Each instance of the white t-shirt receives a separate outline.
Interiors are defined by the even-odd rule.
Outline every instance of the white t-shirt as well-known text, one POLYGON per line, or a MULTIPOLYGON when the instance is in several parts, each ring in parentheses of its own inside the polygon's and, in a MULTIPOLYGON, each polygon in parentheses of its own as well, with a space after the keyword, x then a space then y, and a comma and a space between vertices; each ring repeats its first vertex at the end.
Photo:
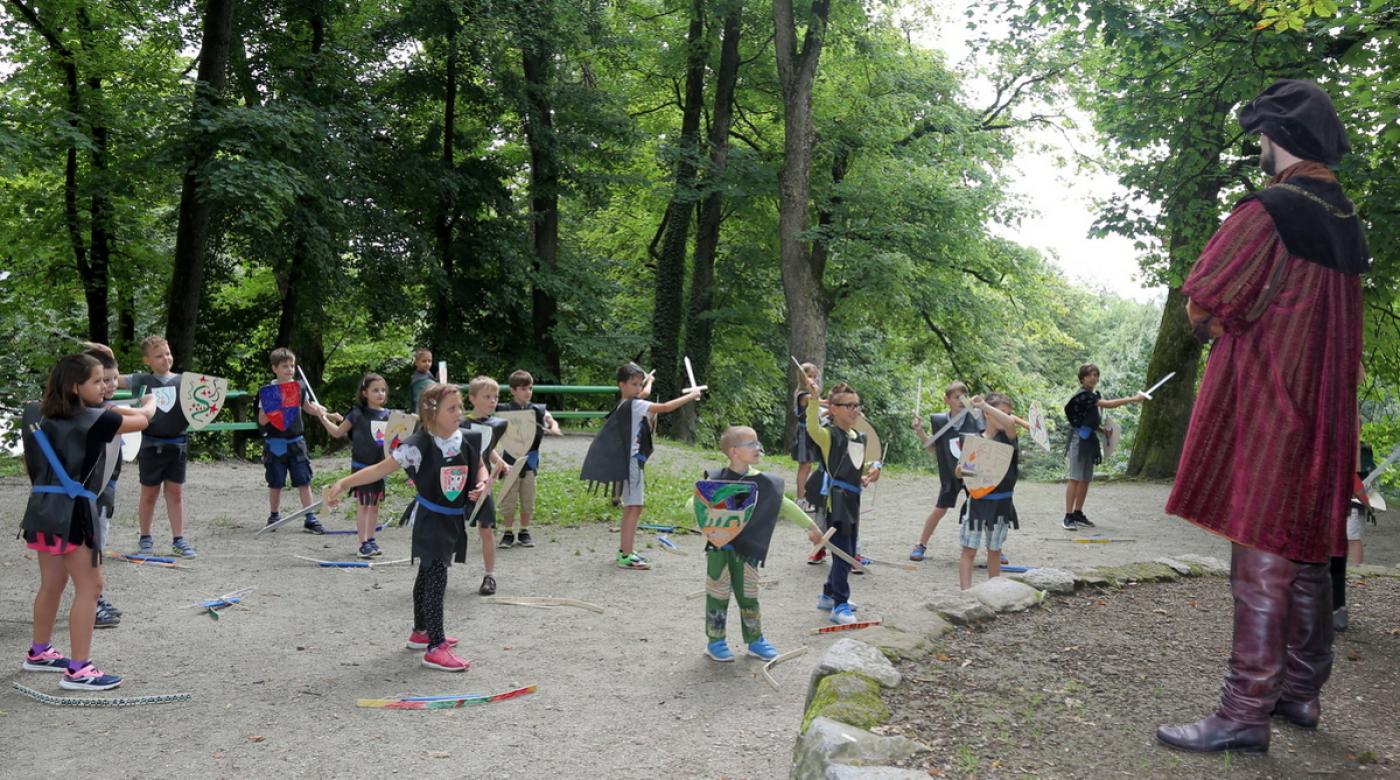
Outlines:
POLYGON ((634 456, 638 454, 640 433, 642 424, 654 403, 634 398, 631 402, 632 406, 630 445, 629 456, 634 456))

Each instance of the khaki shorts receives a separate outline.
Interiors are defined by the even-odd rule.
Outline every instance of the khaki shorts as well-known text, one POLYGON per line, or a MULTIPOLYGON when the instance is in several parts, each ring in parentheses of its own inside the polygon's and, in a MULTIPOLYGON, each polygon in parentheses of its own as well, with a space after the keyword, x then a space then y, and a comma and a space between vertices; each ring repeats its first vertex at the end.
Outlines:
POLYGON ((629 458, 629 476, 627 481, 622 484, 621 506, 643 506, 645 502, 645 483, 644 470, 641 463, 635 458, 629 458))

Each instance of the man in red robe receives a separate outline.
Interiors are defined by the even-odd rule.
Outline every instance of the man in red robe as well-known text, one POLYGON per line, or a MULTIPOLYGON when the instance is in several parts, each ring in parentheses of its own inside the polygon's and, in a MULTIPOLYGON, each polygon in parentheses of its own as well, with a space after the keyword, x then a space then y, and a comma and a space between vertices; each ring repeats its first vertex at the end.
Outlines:
POLYGON ((1158 728, 1160 742, 1194 752, 1268 750, 1271 715, 1310 729, 1318 725, 1320 688, 1331 673, 1333 635, 1328 557, 1345 553, 1345 521, 1357 450, 1357 404, 1362 332, 1361 274, 1369 268, 1368 252, 1356 212, 1329 169, 1350 149, 1329 95, 1311 82, 1281 80, 1241 109, 1240 122, 1246 133, 1261 134, 1261 168, 1272 177, 1267 187, 1241 200, 1207 245, 1184 284, 1189 318, 1199 340, 1214 340, 1166 511, 1232 540, 1231 585, 1235 605, 1233 646, 1220 709, 1198 723, 1158 728))

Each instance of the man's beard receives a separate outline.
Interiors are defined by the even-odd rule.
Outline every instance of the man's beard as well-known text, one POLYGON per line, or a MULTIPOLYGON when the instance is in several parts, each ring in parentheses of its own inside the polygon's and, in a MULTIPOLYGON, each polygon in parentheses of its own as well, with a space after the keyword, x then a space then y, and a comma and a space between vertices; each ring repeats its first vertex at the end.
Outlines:
POLYGON ((1274 150, 1271 146, 1266 146, 1261 150, 1260 161, 1260 166, 1264 173, 1270 176, 1277 175, 1276 164, 1276 158, 1274 150))

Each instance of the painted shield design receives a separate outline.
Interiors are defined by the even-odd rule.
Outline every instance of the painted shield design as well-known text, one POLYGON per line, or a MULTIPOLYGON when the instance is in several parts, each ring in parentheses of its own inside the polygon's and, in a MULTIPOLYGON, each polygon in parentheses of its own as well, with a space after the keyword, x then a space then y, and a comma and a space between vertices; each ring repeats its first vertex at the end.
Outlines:
POLYGON ((388 423, 388 419, 382 421, 374 420, 369 420, 369 427, 373 438, 376 444, 382 447, 386 441, 386 434, 388 423))
MULTIPOLYGON (((883 449, 881 439, 878 433, 863 415, 853 426, 853 430, 865 434, 866 440, 863 456, 863 462, 870 462, 883 461, 883 449)), ((857 464, 858 469, 863 464, 857 464)))
POLYGON ((1117 449, 1121 438, 1121 425, 1115 420, 1105 415, 1103 421, 1102 426, 1106 435, 1106 440, 1103 454, 1105 458, 1112 456, 1117 449))
POLYGON ((508 426, 498 446, 513 458, 519 460, 525 457, 529 452, 537 431, 536 416, 534 410, 526 410, 498 412, 496 415, 508 421, 508 426))
POLYGON ((468 475, 468 467, 464 465, 443 466, 440 470, 440 485, 443 495, 450 501, 457 499, 465 491, 468 475))
POLYGON ((131 462, 135 460, 139 452, 141 444, 141 434, 138 432, 132 432, 121 435, 121 459, 126 462, 131 462))
POLYGON ((279 431, 286 431, 296 422, 300 414, 302 402, 299 382, 286 382, 266 385, 259 389, 259 407, 272 426, 279 431))
POLYGON ((1032 439, 1047 451, 1051 451, 1045 417, 1044 410, 1038 401, 1032 401, 1029 408, 1028 419, 1032 439))
POLYGON ((197 431, 201 430, 213 422, 218 413, 223 409, 228 389, 228 380, 222 378, 191 372, 183 372, 179 388, 179 400, 181 408, 191 428, 197 431))
POLYGON ((171 386, 163 387, 149 388, 151 394, 155 396, 158 410, 163 413, 168 413, 174 408, 178 400, 178 387, 171 386))
POLYGON ((964 484, 972 498, 981 498, 991 493, 1006 475, 1016 449, 1012 445, 973 435, 967 435, 963 444, 960 462, 964 473, 964 484))
POLYGON ((754 483, 743 481, 702 480, 695 483, 694 509, 698 526, 709 542, 719 548, 733 541, 747 526, 754 512, 758 495, 757 487, 754 483))
POLYGON ((395 449, 416 430, 418 421, 417 416, 400 411, 392 411, 385 425, 383 444, 386 457, 390 457, 395 449))

